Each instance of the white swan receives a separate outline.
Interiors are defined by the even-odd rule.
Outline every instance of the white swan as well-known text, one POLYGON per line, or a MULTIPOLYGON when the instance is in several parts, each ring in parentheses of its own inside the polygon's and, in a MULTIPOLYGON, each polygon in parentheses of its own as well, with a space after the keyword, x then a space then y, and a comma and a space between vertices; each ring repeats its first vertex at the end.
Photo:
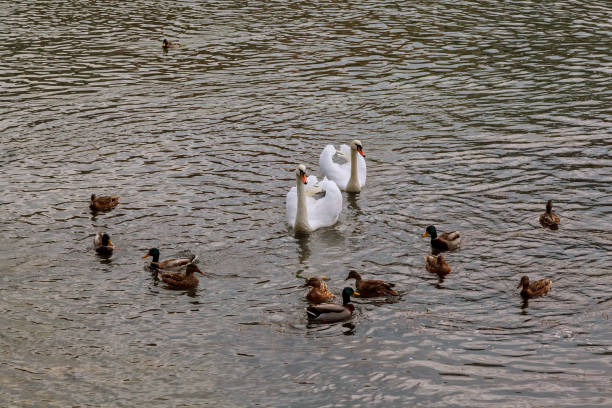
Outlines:
POLYGON ((358 140, 353 140, 349 146, 345 145, 340 145, 340 154, 347 162, 340 164, 334 162, 333 158, 336 153, 336 149, 331 145, 327 145, 321 154, 319 163, 320 169, 323 175, 331 180, 335 181, 340 189, 349 192, 360 192, 366 181, 366 168, 365 155, 363 152, 362 143, 358 140), (357 153, 361 154, 358 157, 357 153))
POLYGON ((301 164, 296 168, 296 187, 292 187, 286 197, 286 216, 288 224, 293 227, 296 233, 301 233, 313 231, 321 227, 330 226, 336 223, 342 208, 342 194, 335 182, 325 178, 319 183, 315 175, 307 176, 305 166, 301 164), (325 196, 319 199, 314 199, 313 195, 325 190, 325 196), (306 183, 310 187, 305 187, 306 183))

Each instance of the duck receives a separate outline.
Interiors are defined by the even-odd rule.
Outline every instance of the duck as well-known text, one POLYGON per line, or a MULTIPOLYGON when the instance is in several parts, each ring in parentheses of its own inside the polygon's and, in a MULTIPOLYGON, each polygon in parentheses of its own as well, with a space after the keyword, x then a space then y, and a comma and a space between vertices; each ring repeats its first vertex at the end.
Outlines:
POLYGON ((105 233, 98 232, 94 237, 94 245, 95 251, 101 254, 112 254, 114 247, 109 235, 105 233))
POLYGON ((388 283, 381 280, 362 280, 361 276, 356 270, 351 270, 345 280, 355 279, 355 286, 358 292, 360 297, 374 297, 391 295, 392 296, 399 296, 398 292, 392 289, 393 286, 396 286, 392 283, 388 283))
POLYGON ((314 322, 331 323, 345 320, 351 317, 355 309, 354 305, 350 303, 351 301, 350 297, 353 295, 359 295, 359 292, 355 291, 349 287, 345 287, 342 292, 343 305, 329 303, 325 303, 317 305, 311 305, 306 308, 307 316, 310 322, 314 322))
POLYGON ((552 200, 548 200, 546 206, 546 210, 540 217, 540 222, 542 226, 550 228, 552 230, 557 230, 560 222, 560 218, 552 211, 552 200))
POLYGON ((305 165, 299 164, 296 169, 296 187, 292 187, 286 196, 286 219, 289 226, 293 228, 296 234, 308 233, 320 228, 334 225, 338 220, 342 207, 342 194, 335 182, 324 178, 320 183, 315 175, 307 176, 305 165), (312 197, 322 192, 326 192, 324 196, 320 198, 312 197), (304 185, 309 185, 308 189, 304 185))
POLYGON ((529 277, 525 275, 522 277, 517 289, 522 287, 521 296, 526 299, 540 296, 545 294, 549 292, 551 285, 551 280, 547 279, 541 279, 531 283, 529 277))
POLYGON ((160 252, 158 248, 151 248, 143 257, 143 259, 149 256, 154 257, 149 266, 154 269, 173 270, 180 269, 194 262, 197 257, 196 255, 192 255, 191 257, 166 259, 161 261, 159 260, 160 252))
POLYGON ((332 300, 334 296, 329 290, 325 282, 321 279, 317 277, 311 277, 302 287, 311 287, 306 297, 310 302, 317 304, 323 303, 332 300))
POLYGON ((421 236, 425 237, 430 236, 431 240, 432 253, 436 255, 440 252, 454 250, 459 246, 461 241, 460 234, 458 231, 442 233, 438 236, 435 226, 431 225, 426 228, 426 232, 421 236))
POLYGON ((350 143, 350 147, 344 144, 340 146, 340 154, 346 161, 341 164, 334 162, 333 158, 337 152, 333 145, 327 145, 323 150, 320 156, 319 165, 322 175, 335 182, 341 190, 351 193, 358 193, 365 186, 367 169, 363 149, 363 144, 358 140, 354 140, 350 143))
POLYGON ((204 276, 204 273, 194 264, 188 264, 184 275, 180 273, 160 273, 159 278, 171 288, 176 289, 192 289, 197 287, 200 281, 195 277, 194 273, 199 273, 204 276))
POLYGON ((163 49, 174 48, 180 47, 180 43, 177 41, 168 41, 165 37, 162 42, 162 47, 163 49))
POLYGON ((120 198, 119 196, 104 196, 98 197, 94 194, 92 194, 90 200, 90 209, 95 212, 96 211, 107 211, 112 209, 117 206, 120 198))
POLYGON ((451 272, 451 267, 446 261, 443 255, 441 254, 436 256, 434 255, 428 255, 425 257, 426 263, 426 268, 429 272, 434 273, 441 274, 445 275, 451 272))

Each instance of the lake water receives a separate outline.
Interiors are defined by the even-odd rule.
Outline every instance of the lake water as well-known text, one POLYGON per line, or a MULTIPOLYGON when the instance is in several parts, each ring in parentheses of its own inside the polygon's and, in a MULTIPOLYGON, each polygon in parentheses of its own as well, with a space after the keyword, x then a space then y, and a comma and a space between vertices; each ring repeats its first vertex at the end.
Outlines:
POLYGON ((612 36, 612 7, 608 1, 416 2, 133 1, 71 2, 21 0, 4 4, 0 17, 0 141, 0 401, 2 406, 293 407, 491 407, 608 407, 612 405, 612 253, 612 36), (356 138, 363 142, 368 168, 367 185, 359 195, 345 195, 339 224, 297 239, 284 222, 285 194, 295 183, 294 169, 299 162, 318 175, 318 158, 325 144, 347 143, 356 138), (352 267, 365 277, 394 281, 402 294, 399 299, 355 299, 356 313, 349 322, 325 325, 307 324, 302 276, 326 274, 329 288, 339 294, 352 267), (142 257, 150 247, 159 247, 163 258, 189 252, 199 255, 199 267, 206 272, 196 293, 166 290, 145 268, 142 257), (442 231, 461 230, 464 246, 446 256, 454 271, 442 280, 423 268, 430 244, 421 235, 430 223, 442 231), (553 280, 550 295, 524 303, 515 288, 523 274, 553 280), (121 195, 120 205, 111 212, 94 215, 87 209, 90 193, 121 195), (107 231, 118 248, 109 260, 91 250, 96 231, 107 231), (562 219, 559 231, 544 230, 537 220, 549 198, 562 219), (162 52, 164 38, 181 41, 183 47, 162 52))

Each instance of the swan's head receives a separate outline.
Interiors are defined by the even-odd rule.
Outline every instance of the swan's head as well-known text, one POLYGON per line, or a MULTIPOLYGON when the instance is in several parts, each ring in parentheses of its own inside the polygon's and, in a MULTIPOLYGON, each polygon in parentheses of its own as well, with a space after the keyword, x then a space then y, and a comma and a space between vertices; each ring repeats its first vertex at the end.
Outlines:
POLYGON ((307 176, 306 169, 305 165, 301 164, 297 167, 296 171, 296 175, 297 179, 302 181, 304 183, 302 184, 307 184, 307 176))
POLYGON ((353 140, 350 146, 352 150, 355 150, 364 157, 365 157, 365 155, 363 151, 363 147, 361 141, 357 140, 353 140))
POLYGON ((517 289, 523 287, 529 287, 530 282, 529 277, 525 275, 525 276, 522 277, 520 282, 518 286, 517 285, 517 289))
POLYGON ((351 270, 348 275, 346 279, 345 280, 353 279, 358 280, 362 279, 361 278, 360 274, 356 271, 355 270, 351 270))

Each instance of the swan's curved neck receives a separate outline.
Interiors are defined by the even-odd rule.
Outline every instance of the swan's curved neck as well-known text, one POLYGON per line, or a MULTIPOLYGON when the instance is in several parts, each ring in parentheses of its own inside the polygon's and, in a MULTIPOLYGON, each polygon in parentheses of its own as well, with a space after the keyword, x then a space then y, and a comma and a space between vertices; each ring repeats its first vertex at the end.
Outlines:
POLYGON ((300 176, 299 175, 296 177, 297 191, 297 210, 295 222, 294 227, 295 232, 310 232, 310 227, 308 223, 307 211, 306 200, 305 188, 300 176))
POLYGON ((350 177, 346 187, 346 192, 360 192, 360 185, 358 176, 357 151, 356 149, 351 149, 350 164, 350 177))

